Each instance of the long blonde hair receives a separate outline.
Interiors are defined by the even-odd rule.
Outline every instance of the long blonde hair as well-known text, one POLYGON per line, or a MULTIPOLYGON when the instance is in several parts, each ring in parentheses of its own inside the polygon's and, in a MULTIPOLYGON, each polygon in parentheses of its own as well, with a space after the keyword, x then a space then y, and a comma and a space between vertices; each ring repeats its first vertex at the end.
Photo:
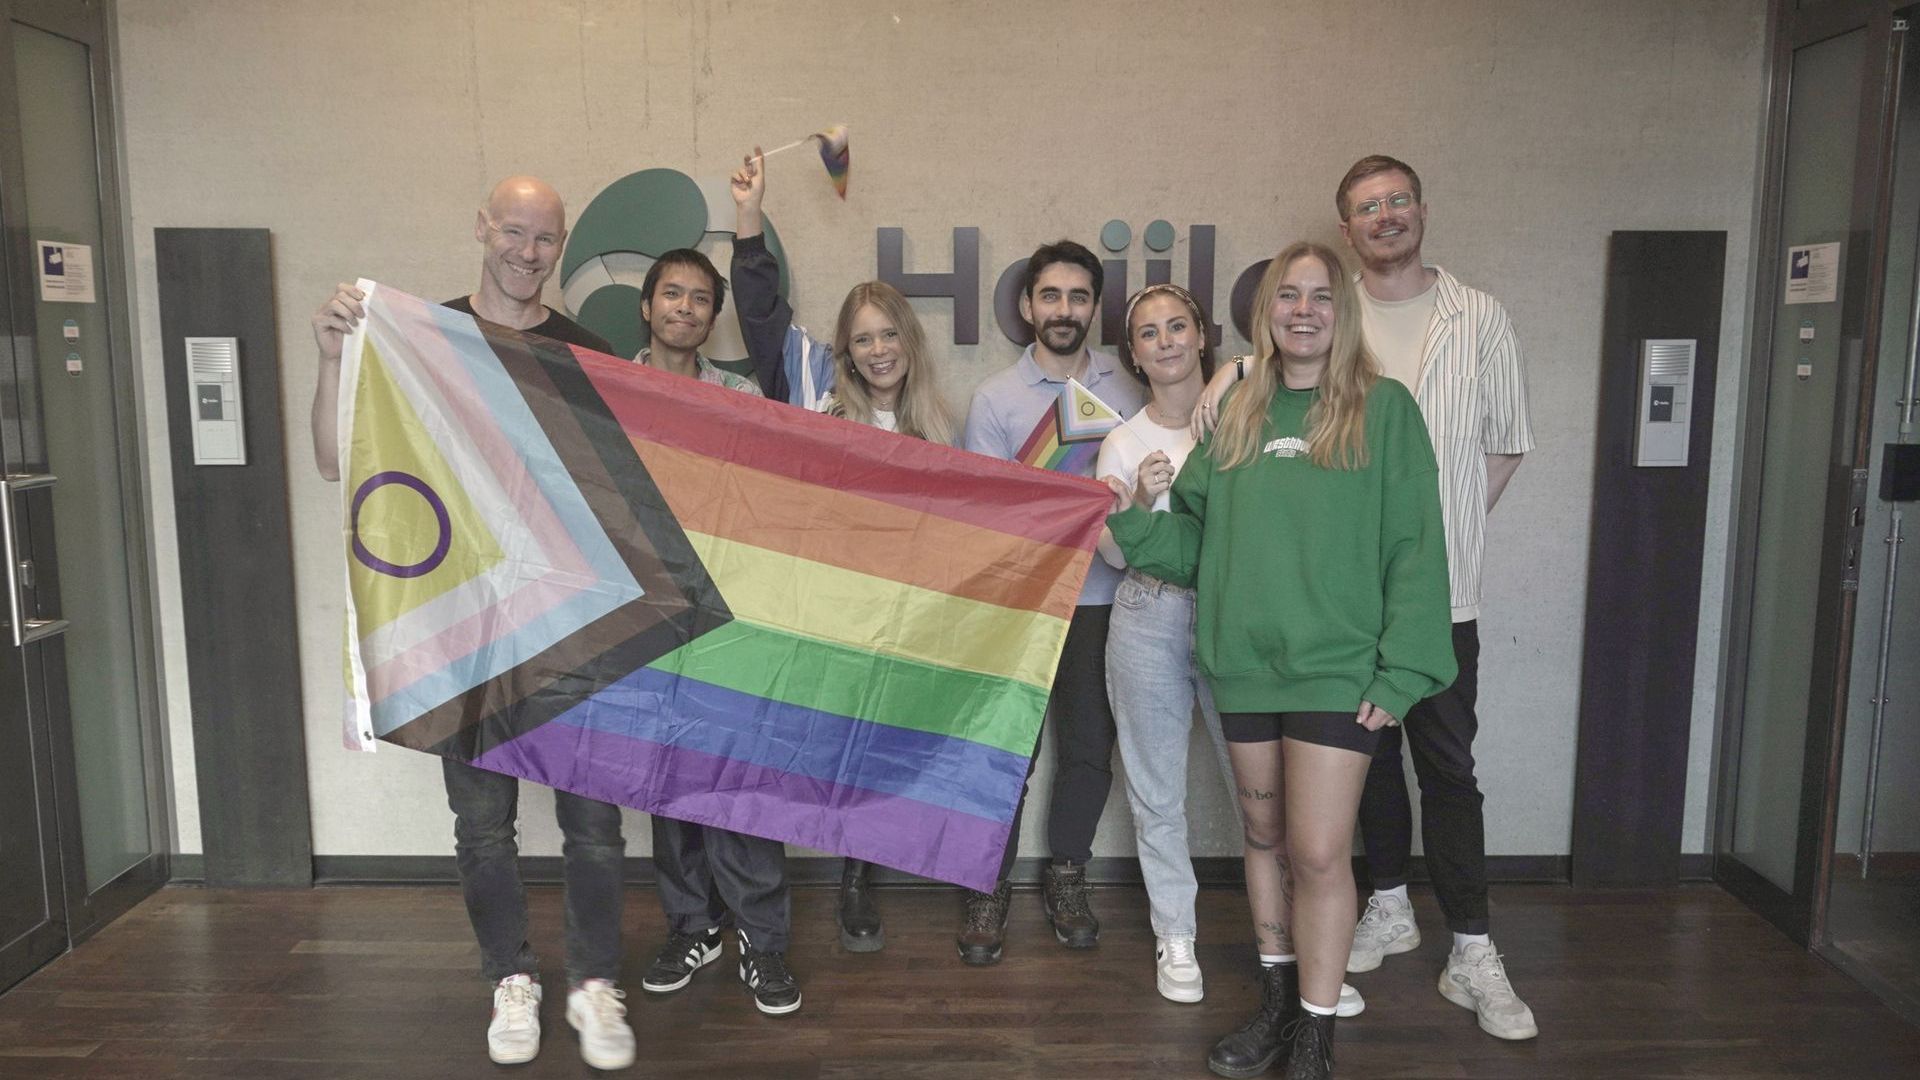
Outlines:
POLYGON ((905 369, 894 411, 898 432, 938 443, 951 445, 955 436, 954 416, 939 391, 937 371, 925 345, 924 330, 906 298, 892 285, 876 280, 857 285, 847 294, 838 316, 832 342, 837 371, 829 414, 872 426, 875 413, 870 388, 851 358, 850 347, 853 320, 862 306, 872 305, 899 330, 901 356, 905 369))
POLYGON ((1255 360, 1242 384, 1226 406, 1213 440, 1213 457, 1222 470, 1251 463, 1259 454, 1271 403, 1281 381, 1279 352, 1272 331, 1272 305, 1286 271, 1298 260, 1311 257, 1322 263, 1329 275, 1335 316, 1329 358, 1305 422, 1309 456, 1321 468, 1359 469, 1365 466, 1368 458, 1364 429, 1367 397, 1379 375, 1377 365, 1364 347, 1357 293, 1337 253, 1322 245, 1305 240, 1288 246, 1271 261, 1258 286, 1251 322, 1255 360))

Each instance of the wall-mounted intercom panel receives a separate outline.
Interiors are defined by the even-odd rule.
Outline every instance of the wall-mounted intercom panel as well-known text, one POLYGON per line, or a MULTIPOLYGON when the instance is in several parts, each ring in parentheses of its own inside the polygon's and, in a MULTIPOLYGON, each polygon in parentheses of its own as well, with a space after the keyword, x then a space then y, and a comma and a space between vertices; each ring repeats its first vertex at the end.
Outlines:
POLYGON ((189 337, 185 339, 195 465, 246 465, 246 459, 237 337, 189 337))
POLYGON ((1639 387, 1635 429, 1634 464, 1641 467, 1682 467, 1687 466, 1697 348, 1697 339, 1643 339, 1639 361, 1639 387))

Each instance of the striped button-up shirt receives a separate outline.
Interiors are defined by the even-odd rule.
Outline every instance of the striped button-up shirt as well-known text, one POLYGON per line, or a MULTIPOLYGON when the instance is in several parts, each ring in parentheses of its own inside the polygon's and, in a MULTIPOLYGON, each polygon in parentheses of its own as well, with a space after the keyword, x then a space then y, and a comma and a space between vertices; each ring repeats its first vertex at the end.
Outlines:
POLYGON ((1438 460, 1443 520, 1448 556, 1454 622, 1478 619, 1486 517, 1487 455, 1520 455, 1533 448, 1521 352, 1507 312, 1490 294, 1463 285, 1444 269, 1433 267, 1437 275, 1435 308, 1423 344, 1419 386, 1414 388, 1438 460))

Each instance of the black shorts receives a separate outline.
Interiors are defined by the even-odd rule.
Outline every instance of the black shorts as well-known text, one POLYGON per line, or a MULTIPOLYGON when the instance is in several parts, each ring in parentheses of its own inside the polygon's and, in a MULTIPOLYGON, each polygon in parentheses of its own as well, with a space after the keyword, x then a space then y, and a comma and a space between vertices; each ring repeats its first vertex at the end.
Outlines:
POLYGON ((1352 751, 1372 757, 1380 739, 1380 731, 1370 731, 1355 721, 1355 712, 1274 712, 1232 713, 1221 713, 1224 736, 1230 742, 1251 743, 1275 741, 1282 737, 1352 751))

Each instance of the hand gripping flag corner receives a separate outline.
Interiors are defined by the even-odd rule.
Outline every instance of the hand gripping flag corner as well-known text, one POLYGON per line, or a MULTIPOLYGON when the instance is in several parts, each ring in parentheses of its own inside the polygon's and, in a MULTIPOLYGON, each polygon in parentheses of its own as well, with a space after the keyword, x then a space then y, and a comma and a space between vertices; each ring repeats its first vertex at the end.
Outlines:
POLYGON ((367 315, 343 352, 340 424, 347 576, 346 744, 360 749, 387 741, 653 813, 822 849, 985 890, 993 887, 1067 627, 1110 497, 1090 480, 1046 475, 730 391, 488 324, 366 281, 367 315))

